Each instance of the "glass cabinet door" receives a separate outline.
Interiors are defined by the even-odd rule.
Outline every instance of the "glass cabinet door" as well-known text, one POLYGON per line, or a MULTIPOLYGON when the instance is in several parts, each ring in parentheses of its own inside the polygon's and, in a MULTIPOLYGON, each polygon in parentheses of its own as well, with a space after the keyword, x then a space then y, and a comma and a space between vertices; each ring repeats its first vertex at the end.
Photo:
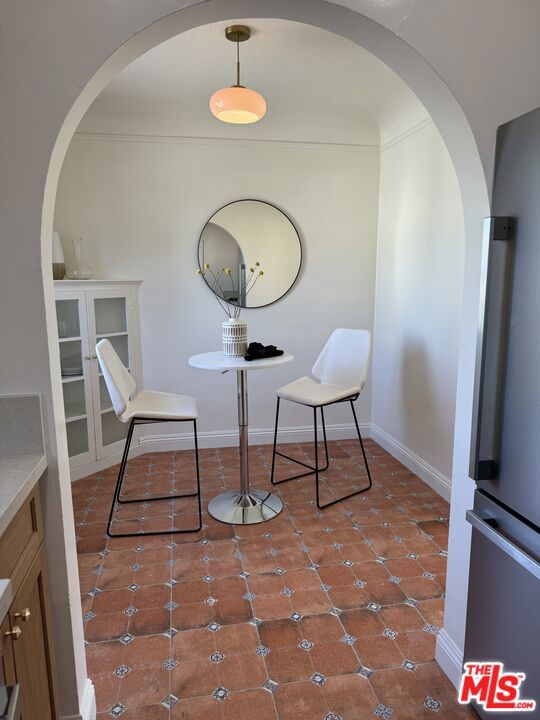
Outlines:
POLYGON ((93 459, 95 450, 92 417, 92 399, 88 347, 86 336, 86 310, 84 293, 73 293, 68 296, 58 295, 56 301, 57 324, 59 340, 60 360, 68 449, 71 466, 75 467, 93 459))
MULTIPOLYGON (((109 340, 123 363, 128 370, 132 371, 132 339, 130 333, 130 315, 132 302, 129 292, 117 294, 113 291, 96 291, 88 293, 90 325, 90 335, 94 337, 96 343, 103 339, 109 340)), ((96 448, 98 458, 110 455, 113 451, 122 449, 127 435, 128 425, 119 421, 113 408, 105 382, 98 364, 95 362, 94 388, 94 406, 99 409, 99 418, 96 417, 96 448), (113 447, 118 444, 117 448, 113 447)))

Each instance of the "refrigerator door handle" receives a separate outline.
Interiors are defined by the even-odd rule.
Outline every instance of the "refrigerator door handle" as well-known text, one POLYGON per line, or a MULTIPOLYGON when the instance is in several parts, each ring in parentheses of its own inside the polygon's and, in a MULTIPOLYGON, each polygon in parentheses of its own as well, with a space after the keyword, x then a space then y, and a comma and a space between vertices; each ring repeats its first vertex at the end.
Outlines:
POLYGON ((509 242, 513 226, 512 219, 507 217, 489 217, 484 220, 480 300, 476 354, 475 383, 470 460, 470 476, 477 481, 498 478, 501 434, 503 388, 505 371, 509 303, 513 265, 512 258, 513 243, 509 242))
POLYGON ((511 541, 495 529, 496 525, 495 519, 487 517, 483 518, 470 509, 466 513, 466 519, 472 526, 525 569, 540 580, 540 563, 511 541), (490 524, 490 519, 494 526, 490 524))

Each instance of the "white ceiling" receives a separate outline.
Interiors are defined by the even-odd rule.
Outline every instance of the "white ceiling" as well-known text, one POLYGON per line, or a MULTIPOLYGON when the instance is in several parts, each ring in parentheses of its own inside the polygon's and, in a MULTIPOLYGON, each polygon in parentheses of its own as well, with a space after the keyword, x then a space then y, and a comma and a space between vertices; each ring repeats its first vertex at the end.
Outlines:
POLYGON ((308 25, 273 19, 241 20, 252 28, 252 38, 240 46, 243 84, 262 93, 267 102, 267 113, 261 122, 252 125, 236 126, 223 123, 212 116, 207 105, 214 90, 235 83, 235 45, 224 38, 225 23, 207 25, 182 34, 158 46, 135 61, 114 79, 93 104, 81 122, 78 132, 169 136, 364 144, 376 144, 424 119, 427 113, 411 90, 385 65, 369 53, 344 38, 308 25))

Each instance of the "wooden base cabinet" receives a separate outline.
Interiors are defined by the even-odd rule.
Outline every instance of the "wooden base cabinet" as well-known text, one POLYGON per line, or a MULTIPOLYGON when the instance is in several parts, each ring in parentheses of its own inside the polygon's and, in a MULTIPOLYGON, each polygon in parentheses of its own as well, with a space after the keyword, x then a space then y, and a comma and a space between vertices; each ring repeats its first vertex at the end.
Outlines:
POLYGON ((59 716, 56 682, 56 675, 50 614, 46 567, 38 489, 36 488, 20 510, 0 540, 0 554, 6 563, 12 566, 9 575, 13 585, 14 599, 7 616, 0 627, 1 636, 0 653, 1 671, 7 685, 16 683, 20 686, 21 720, 57 720, 59 716), (19 555, 14 558, 13 552, 19 555))

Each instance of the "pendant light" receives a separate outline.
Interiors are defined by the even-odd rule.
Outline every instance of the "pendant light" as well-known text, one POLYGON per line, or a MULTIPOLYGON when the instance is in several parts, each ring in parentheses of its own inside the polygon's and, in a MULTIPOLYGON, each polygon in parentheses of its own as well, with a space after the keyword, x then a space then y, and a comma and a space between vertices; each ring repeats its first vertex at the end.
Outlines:
POLYGON ((236 84, 231 87, 223 88, 215 92, 210 99, 210 108, 213 115, 223 122, 238 124, 247 124, 259 121, 264 115, 266 111, 266 103, 263 97, 255 91, 240 85, 240 73, 239 44, 250 39, 251 31, 249 27, 242 25, 227 26, 225 33, 226 39, 237 44, 237 73, 236 84))

